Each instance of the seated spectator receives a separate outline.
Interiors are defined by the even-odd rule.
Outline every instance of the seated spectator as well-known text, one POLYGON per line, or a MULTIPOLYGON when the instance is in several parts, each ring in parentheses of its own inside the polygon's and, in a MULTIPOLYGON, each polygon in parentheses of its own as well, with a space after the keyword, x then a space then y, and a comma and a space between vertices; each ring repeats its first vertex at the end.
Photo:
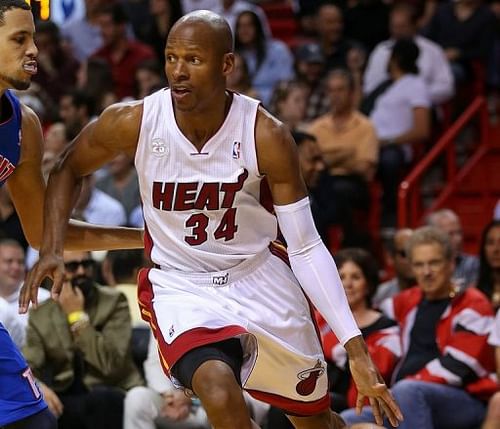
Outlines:
POLYGON ((381 145, 378 173, 383 189, 383 207, 382 218, 384 227, 394 227, 396 222, 397 190, 407 165, 412 158, 412 144, 420 144, 429 137, 431 128, 430 101, 426 85, 418 75, 418 68, 416 64, 419 53, 417 45, 410 39, 401 39, 394 43, 389 63, 389 72, 392 82, 385 92, 377 98, 370 116, 376 129, 376 133, 381 145))
POLYGON ((97 285, 94 281, 94 263, 88 252, 65 252, 63 256, 65 264, 65 282, 58 301, 48 300, 29 312, 29 322, 26 345, 23 350, 25 357, 40 385, 49 408, 58 418, 59 429, 121 429, 123 417, 123 402, 126 390, 142 384, 141 376, 132 361, 130 350, 131 327, 129 310, 126 298, 122 293, 97 285))
POLYGON ((242 56, 235 52, 234 57, 234 66, 232 72, 228 75, 227 80, 227 88, 233 91, 255 98, 259 98, 259 95, 255 89, 253 88, 248 69, 246 62, 242 56))
MULTIPOLYGON (((346 294, 349 305, 364 338, 371 356, 385 382, 389 384, 394 368, 401 354, 399 342, 399 331, 397 323, 372 308, 371 300, 379 280, 377 264, 371 255, 363 249, 352 248, 340 250, 335 256, 335 260, 346 294)), ((332 408, 339 412, 348 407, 356 407, 357 390, 349 374, 347 355, 345 350, 320 314, 316 311, 316 318, 321 337, 324 354, 328 362, 334 365, 330 372, 332 383, 333 401, 332 408)))
POLYGON ((95 114, 95 99, 83 90, 77 90, 72 90, 62 95, 59 102, 59 115, 65 126, 66 132, 66 137, 68 141, 72 140, 78 135, 85 125, 87 125, 95 114))
POLYGON ((481 0, 459 0, 451 2, 444 2, 439 5, 427 28, 423 30, 424 35, 436 42, 443 48, 446 56, 451 65, 453 74, 457 83, 465 82, 469 79, 477 78, 473 72, 473 65, 475 61, 485 66, 492 49, 495 31, 495 26, 499 26, 495 16, 488 6, 483 4, 481 0))
POLYGON ((439 228, 449 235, 453 252, 455 264, 455 268, 453 276, 454 282, 464 288, 474 285, 477 281, 479 273, 479 260, 477 256, 463 252, 463 231, 460 219, 456 213, 449 209, 443 209, 431 213, 427 218, 426 223, 431 226, 439 228))
POLYGON ((355 222, 356 216, 366 218, 370 205, 370 196, 368 184, 373 178, 378 159, 378 142, 373 125, 369 119, 354 108, 354 83, 351 75, 347 71, 340 69, 331 72, 327 79, 331 111, 311 123, 308 130, 317 140, 328 170, 327 174, 323 175, 316 194, 320 204, 325 208, 328 214, 329 223, 341 225, 344 237, 343 246, 367 246, 369 241, 367 236, 366 225, 364 232, 361 224, 355 222))
POLYGON ((267 38, 273 37, 271 31, 267 17, 262 8, 255 4, 244 0, 220 0, 218 6, 212 10, 223 17, 228 23, 234 34, 236 29, 236 23, 239 15, 245 11, 250 11, 255 13, 261 22, 262 28, 267 38))
POLYGON ((396 230, 393 238, 393 242, 390 251, 395 272, 395 277, 379 285, 372 299, 373 306, 376 308, 380 307, 381 302, 415 285, 415 280, 411 266, 407 255, 406 246, 413 233, 413 230, 407 228, 396 230))
POLYGON ((38 50, 38 57, 37 55, 38 67, 37 74, 33 77, 33 81, 38 83, 49 95, 52 99, 53 104, 57 104, 61 95, 75 86, 79 67, 79 62, 72 56, 71 52, 63 47, 58 25, 50 21, 39 21, 36 26, 35 40, 38 50))
POLYGON ((491 301, 494 308, 498 310, 500 307, 500 221, 496 220, 489 223, 483 231, 480 248, 479 276, 476 287, 484 293, 491 301))
POLYGON ((419 52, 417 61, 418 73, 427 86, 431 102, 436 105, 444 102, 451 98, 454 92, 454 82, 450 66, 443 50, 438 44, 422 36, 417 34, 417 15, 415 10, 411 5, 404 3, 396 3, 391 12, 389 29, 391 34, 391 38, 378 44, 370 55, 364 77, 363 92, 366 96, 374 91, 382 84, 389 79, 388 66, 393 46, 396 40, 409 38, 418 46, 419 52))
POLYGON ((159 62, 155 59, 150 59, 139 64, 135 73, 135 87, 136 85, 135 96, 136 99, 142 99, 163 87, 168 86, 164 76, 164 72, 159 62))
MULTIPOLYGON (((482 426, 481 429, 496 429, 500 427, 500 390, 490 399, 487 414, 482 426)), ((500 311, 497 309, 496 317, 490 334, 488 339, 488 343, 495 348, 496 372, 497 380, 500 384, 500 311)))
POLYGON ((357 109, 360 106, 362 98, 363 77, 364 75, 367 57, 367 52, 361 44, 357 43, 353 43, 347 53, 346 62, 346 67, 352 75, 354 82, 354 105, 357 109))
POLYGON ((293 57, 288 47, 284 42, 274 39, 266 37, 261 21, 255 13, 251 11, 245 11, 239 15, 236 23, 235 42, 235 49, 245 60, 247 64, 252 85, 258 93, 264 105, 268 105, 270 101, 273 89, 278 82, 293 78, 293 57))
POLYGON ((274 89, 269 109, 278 119, 288 126, 291 131, 305 128, 304 120, 307 100, 308 96, 308 90, 306 85, 299 81, 282 81, 274 89))
POLYGON ((211 427, 205 411, 199 401, 186 395, 184 391, 175 387, 170 379, 166 377, 161 367, 158 348, 155 339, 150 337, 147 358, 144 364, 144 370, 146 381, 146 386, 137 386, 128 391, 125 399, 124 410, 123 429, 210 429, 211 427))
POLYGON ((110 65, 113 79, 114 91, 118 99, 121 100, 126 97, 134 97, 134 79, 136 70, 139 64, 146 60, 155 58, 155 54, 151 47, 140 42, 130 39, 127 33, 127 27, 128 19, 121 4, 108 4, 101 7, 98 11, 98 21, 104 43, 102 47, 93 54, 94 57, 105 59, 110 65))
POLYGON ((48 126, 44 134, 44 153, 52 153, 55 155, 59 155, 66 147, 68 143, 68 140, 66 136, 66 128, 63 122, 56 122, 48 126))
POLYGON ((108 106, 118 101, 114 91, 114 87, 111 68, 109 63, 104 58, 90 57, 81 64, 78 74, 77 89, 87 95, 90 99, 94 100, 94 104, 93 109, 95 114, 98 115, 108 106))
POLYGON ((306 111, 304 121, 309 122, 328 112, 330 105, 324 76, 325 70, 325 59, 319 44, 311 43, 307 43, 298 47, 295 53, 295 67, 298 80, 306 85, 308 89, 308 95, 306 111))
MULTIPOLYGON (((384 302, 381 307, 387 316, 395 319, 399 324, 404 358, 394 375, 395 384, 391 387, 391 391, 402 411, 405 419, 399 424, 399 429, 438 428, 469 429, 480 425, 486 413, 485 401, 497 390, 497 384, 492 375, 495 369, 493 351, 487 342, 494 311, 484 294, 472 287, 462 291, 452 282, 454 265, 452 248, 448 235, 435 227, 423 227, 416 230, 408 242, 407 249, 418 286, 406 290, 384 302)), ((365 406, 360 416, 352 409, 340 413, 348 425, 373 421, 373 413, 365 406)))

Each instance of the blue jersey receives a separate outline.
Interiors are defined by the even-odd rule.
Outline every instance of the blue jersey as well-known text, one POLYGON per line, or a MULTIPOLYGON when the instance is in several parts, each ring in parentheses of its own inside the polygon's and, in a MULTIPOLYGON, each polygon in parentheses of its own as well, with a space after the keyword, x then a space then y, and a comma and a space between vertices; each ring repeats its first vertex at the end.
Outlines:
POLYGON ((22 117, 20 103, 18 99, 7 89, 0 100, 2 104, 2 111, 10 113, 10 116, 0 124, 0 186, 4 184, 7 179, 14 171, 20 159, 21 141, 21 135, 22 117))
MULTIPOLYGON (((15 422, 37 413, 47 407, 43 400, 42 395, 25 360, 13 342, 5 328, 0 322, 0 427, 15 422)), ((7 179, 14 171, 19 161, 20 155, 21 131, 21 110, 19 101, 8 89, 0 99, 3 113, 10 112, 10 117, 0 124, 0 186, 4 184, 7 179)))

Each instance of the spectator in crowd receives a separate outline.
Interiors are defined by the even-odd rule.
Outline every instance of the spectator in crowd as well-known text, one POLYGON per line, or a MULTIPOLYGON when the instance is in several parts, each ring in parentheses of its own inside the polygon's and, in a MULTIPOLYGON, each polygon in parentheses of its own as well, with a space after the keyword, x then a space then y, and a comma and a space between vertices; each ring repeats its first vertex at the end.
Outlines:
MULTIPOLYGON (((24 330, 28 327, 28 314, 18 314, 18 304, 20 291, 26 274, 25 265, 25 251, 17 241, 10 239, 0 239, 0 297, 6 301, 11 310, 18 318, 24 330)), ((50 297, 50 292, 42 288, 38 288, 38 302, 41 303, 50 297)), ((16 344, 21 347, 25 344, 16 344)))
POLYGON ((445 102, 453 96, 454 90, 454 83, 450 66, 443 50, 438 44, 418 34, 416 10, 410 5, 405 3, 396 3, 391 12, 389 29, 391 34, 391 38, 378 44, 370 55, 364 77, 363 90, 365 95, 372 93, 382 84, 391 78, 388 73, 388 64, 395 41, 407 38, 412 39, 419 49, 418 60, 417 58, 418 73, 426 83, 431 101, 435 105, 445 102))
MULTIPOLYGON (((460 291, 452 281, 454 266, 452 246, 448 235, 439 229, 427 226, 417 229, 409 240, 407 247, 408 255, 418 284, 383 302, 382 309, 387 316, 396 320, 400 327, 403 358, 395 372, 395 383, 391 389, 403 412, 404 420, 399 424, 400 429, 424 428, 429 429, 447 427, 458 429, 466 429, 479 426, 484 419, 486 408, 484 403, 497 389, 497 384, 491 376, 495 369, 493 351, 486 343, 493 318, 493 310, 486 297, 474 287, 460 291)), ((360 416, 352 409, 345 411, 341 414, 348 425, 373 421, 373 415, 366 406, 360 416)))
POLYGON ((425 35, 437 43, 443 48, 446 56, 451 65, 455 80, 460 83, 480 76, 475 76, 472 69, 475 62, 485 67, 492 48, 495 34, 495 25, 498 26, 495 16, 488 6, 483 4, 481 0, 457 0, 457 1, 441 3, 424 32, 425 35))
POLYGON ((478 289, 485 293, 491 301, 495 309, 500 309, 500 220, 494 220, 485 227, 482 235, 480 248, 479 271, 478 281, 476 285, 478 289))
POLYGON ((152 338, 149 342, 147 358, 144 364, 144 369, 146 381, 146 386, 138 386, 128 391, 125 399, 123 429, 208 429, 212 427, 209 422, 205 411, 199 401, 186 395, 183 390, 175 387, 170 379, 166 377, 162 370, 156 341, 152 338))
POLYGON ((231 90, 258 99, 259 95, 255 89, 253 88, 247 65, 245 60, 240 54, 236 53, 234 55, 234 64, 233 71, 228 75, 227 80, 227 87, 231 90))
POLYGON ((18 316, 17 311, 13 311, 9 303, 5 299, 0 297, 0 322, 7 331, 12 339, 15 345, 20 349, 24 345, 26 333, 26 329, 21 320, 18 316))
POLYGON ((106 107, 118 100, 114 92, 114 87, 111 68, 108 62, 101 58, 91 57, 81 64, 78 75, 77 88, 82 92, 94 100, 94 109, 96 114, 100 114, 106 107))
POLYGON ((41 21, 36 25, 35 41, 39 51, 37 59, 38 63, 38 68, 37 73, 32 80, 44 88, 47 93, 52 99, 53 104, 57 104, 62 94, 75 86, 79 67, 79 63, 73 56, 70 51, 63 47, 59 29, 57 25, 50 21, 41 21))
POLYGON ((245 11, 239 15, 236 22, 235 41, 235 49, 245 60, 248 67, 252 85, 258 93, 264 105, 269 104, 274 86, 280 81, 293 78, 293 57, 289 49, 285 43, 279 40, 268 38, 265 33, 261 21, 254 11, 245 11))
POLYGON ((96 188, 117 200, 122 204, 125 209, 127 217, 127 225, 131 211, 141 204, 137 174, 133 165, 133 161, 125 153, 117 156, 114 160, 109 163, 106 174, 96 182, 96 188))
POLYGON ((135 99, 141 99, 159 89, 167 85, 161 65, 156 59, 151 59, 145 61, 138 65, 135 74, 135 99))
POLYGON ((85 92, 81 90, 72 90, 62 95, 59 104, 59 115, 66 128, 66 138, 70 141, 76 137, 86 124, 88 124, 94 115, 95 111, 95 100, 85 92))
POLYGON ((100 0, 85 0, 85 17, 69 21, 64 24, 61 29, 63 36, 70 45, 72 52, 78 61, 83 62, 95 52, 102 47, 103 41, 100 28, 98 24, 98 12, 101 2, 100 0))
MULTIPOLYGON (((364 338, 371 356, 385 381, 389 383, 396 364, 401 354, 401 350, 399 342, 399 330, 396 322, 372 308, 371 300, 378 284, 379 280, 377 263, 366 250, 355 248, 341 250, 335 255, 335 259, 351 310, 364 338)), ((338 412, 348 407, 355 407, 357 394, 356 388, 349 376, 348 362, 346 352, 321 315, 316 311, 316 318, 321 335, 323 349, 327 360, 335 366, 330 373, 333 385, 333 401, 332 408, 338 412)))
POLYGON ((181 0, 182 10, 184 14, 189 13, 193 11, 202 9, 214 11, 219 6, 220 0, 181 0))
POLYGON ((151 18, 149 23, 141 28, 142 31, 138 34, 138 37, 153 48, 157 59, 162 66, 165 62, 165 41, 169 31, 172 26, 183 14, 180 0, 149 0, 149 11, 151 18))
MULTIPOLYGON (((482 426, 481 429, 497 429, 500 425, 500 390, 490 399, 487 414, 482 426)), ((495 321, 488 339, 488 343, 495 348, 496 372, 498 382, 500 382, 500 311, 497 310, 495 321)))
POLYGON ((377 98, 370 116, 376 129, 376 133, 381 145, 378 174, 383 188, 383 205, 382 218, 384 227, 394 227, 396 222, 397 191, 400 181, 408 163, 412 158, 412 144, 421 144, 429 137, 431 128, 430 101, 426 85, 422 78, 418 76, 418 68, 416 62, 419 55, 419 50, 416 44, 410 39, 400 39, 394 43, 389 63, 389 74, 392 82, 385 92, 377 98))
POLYGON ((136 70, 139 64, 145 60, 155 58, 155 54, 151 47, 143 43, 130 39, 127 33, 127 27, 128 19, 123 8, 120 4, 101 6, 98 11, 98 23, 100 27, 103 40, 103 46, 92 55, 95 57, 104 59, 110 64, 113 81, 114 91, 119 101, 120 100, 127 97, 134 97, 134 79, 136 70))
POLYGON ((329 215, 330 223, 339 223, 342 227, 344 235, 343 246, 367 246, 367 238, 360 233, 360 224, 354 223, 355 216, 360 212, 367 216, 370 205, 370 196, 368 184, 373 178, 378 159, 378 142, 373 125, 369 119, 354 108, 354 81, 348 71, 340 69, 331 72, 327 79, 331 111, 311 123, 309 130, 316 138, 326 164, 328 171, 323 177, 318 189, 317 196, 321 205, 325 207, 329 215))
POLYGON ((372 51, 375 45, 388 37, 389 2, 378 0, 355 0, 345 2, 346 4, 344 11, 345 27, 345 35, 350 39, 360 42, 368 51, 372 51))
POLYGON ((9 193, 6 187, 0 187, 0 238, 10 238, 15 240, 20 243, 24 250, 28 248, 28 242, 22 229, 19 217, 15 209, 9 193))
POLYGON ((474 285, 477 281, 479 273, 479 267, 480 263, 477 256, 468 254, 463 251, 463 231, 460 219, 456 213, 449 209, 444 209, 433 212, 427 218, 427 224, 441 229, 449 235, 452 247, 455 265, 454 277, 454 281, 459 284, 464 288, 474 285))
POLYGON ((316 19, 318 38, 325 60, 326 70, 330 71, 336 68, 342 67, 346 67, 347 61, 347 54, 351 46, 352 42, 344 37, 344 21, 342 11, 339 7, 333 3, 326 2, 317 8, 316 19))
POLYGON ((126 297, 120 292, 97 285, 93 280, 95 264, 88 252, 64 252, 66 279, 58 301, 48 300, 31 310, 24 354, 34 374, 41 382, 41 388, 49 408, 59 419, 59 429, 120 429, 122 424, 125 391, 142 383, 140 375, 132 361, 130 350, 131 327, 129 310, 126 297))
POLYGON ((61 122, 56 122, 49 125, 46 129, 44 136, 44 154, 49 152, 58 155, 64 150, 68 143, 65 124, 61 122))
POLYGON ((306 109, 305 118, 306 123, 315 119, 329 111, 330 105, 324 77, 325 65, 325 59, 319 44, 313 43, 307 43, 299 46, 296 51, 295 56, 295 64, 297 79, 304 83, 307 87, 309 92, 306 109))
POLYGON ((379 285, 374 295, 372 300, 374 307, 378 308, 384 299, 390 298, 404 290, 405 290, 415 285, 415 280, 409 259, 407 253, 406 246, 413 233, 413 230, 407 228, 403 228, 396 231, 393 238, 393 242, 390 251, 395 272, 395 277, 379 285))
POLYGON ((307 100, 308 96, 308 87, 301 81, 292 80, 290 81, 282 81, 275 87, 270 104, 270 111, 293 131, 305 128, 304 120, 307 100))
POLYGON ((346 67, 349 71, 353 78, 354 82, 355 91, 354 100, 354 105, 357 109, 360 106, 362 98, 363 77, 365 70, 367 55, 365 48, 359 43, 352 43, 352 44, 347 53, 346 62, 346 67))
POLYGON ((271 38, 272 36, 267 17, 262 8, 255 4, 244 0, 219 0, 219 4, 213 11, 217 13, 227 21, 235 35, 237 20, 240 14, 245 11, 250 11, 256 14, 261 23, 264 34, 267 38, 271 38))

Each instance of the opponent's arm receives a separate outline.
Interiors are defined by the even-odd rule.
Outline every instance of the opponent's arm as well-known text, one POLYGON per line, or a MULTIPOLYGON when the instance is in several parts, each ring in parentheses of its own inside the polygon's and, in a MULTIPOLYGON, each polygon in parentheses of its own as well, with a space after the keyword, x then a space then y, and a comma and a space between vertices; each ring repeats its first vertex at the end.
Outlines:
MULTIPOLYGON (((64 267, 62 260, 63 247, 85 250, 90 249, 137 248, 142 246, 141 230, 121 228, 108 228, 93 226, 79 222, 73 222, 68 228, 68 220, 79 195, 82 177, 91 173, 114 158, 123 151, 133 158, 135 153, 142 112, 142 102, 112 105, 94 122, 86 126, 65 151, 51 173, 46 192, 43 216, 36 216, 39 223, 43 217, 43 235, 40 247, 40 259, 28 276, 23 286, 19 300, 20 312, 26 312, 30 301, 37 305, 37 287, 47 275, 53 278, 52 296, 57 299, 62 286, 64 267)), ((43 196, 43 180, 35 162, 28 159, 26 166, 28 179, 22 176, 22 180, 32 180, 25 186, 37 188, 38 200, 36 204, 42 206, 43 196)), ((20 208, 29 219, 29 202, 23 203, 22 194, 19 194, 20 208)), ((36 235, 42 229, 38 224, 36 235)), ((37 140, 41 146, 41 134, 37 140)), ((15 193, 22 192, 16 188, 15 193)))
POLYGON ((402 417, 400 411, 370 358, 366 346, 350 310, 340 278, 333 259, 320 238, 315 228, 307 196, 307 191, 300 172, 296 146, 289 132, 279 123, 262 109, 259 109, 256 130, 256 145, 260 172, 266 176, 272 195, 279 224, 284 237, 287 241, 289 258, 294 273, 310 299, 326 320, 348 352, 353 377, 359 392, 358 402, 361 404, 365 396, 369 397, 377 422, 382 424, 382 409, 394 426, 402 417))

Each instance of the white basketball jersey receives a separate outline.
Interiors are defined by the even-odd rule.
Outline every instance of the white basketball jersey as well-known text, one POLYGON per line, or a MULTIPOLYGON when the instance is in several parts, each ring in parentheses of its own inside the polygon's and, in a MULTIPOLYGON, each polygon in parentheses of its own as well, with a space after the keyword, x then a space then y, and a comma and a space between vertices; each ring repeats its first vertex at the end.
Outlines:
POLYGON ((178 127, 175 119, 170 90, 162 89, 144 99, 143 114, 135 162, 138 175, 146 228, 146 250, 150 250, 151 260, 166 269, 201 272, 225 270, 264 250, 277 235, 277 222, 275 216, 267 211, 260 203, 260 187, 262 178, 258 170, 255 142, 255 129, 258 101, 242 95, 234 94, 229 112, 222 126, 213 137, 209 139, 200 152, 182 133, 178 127))

